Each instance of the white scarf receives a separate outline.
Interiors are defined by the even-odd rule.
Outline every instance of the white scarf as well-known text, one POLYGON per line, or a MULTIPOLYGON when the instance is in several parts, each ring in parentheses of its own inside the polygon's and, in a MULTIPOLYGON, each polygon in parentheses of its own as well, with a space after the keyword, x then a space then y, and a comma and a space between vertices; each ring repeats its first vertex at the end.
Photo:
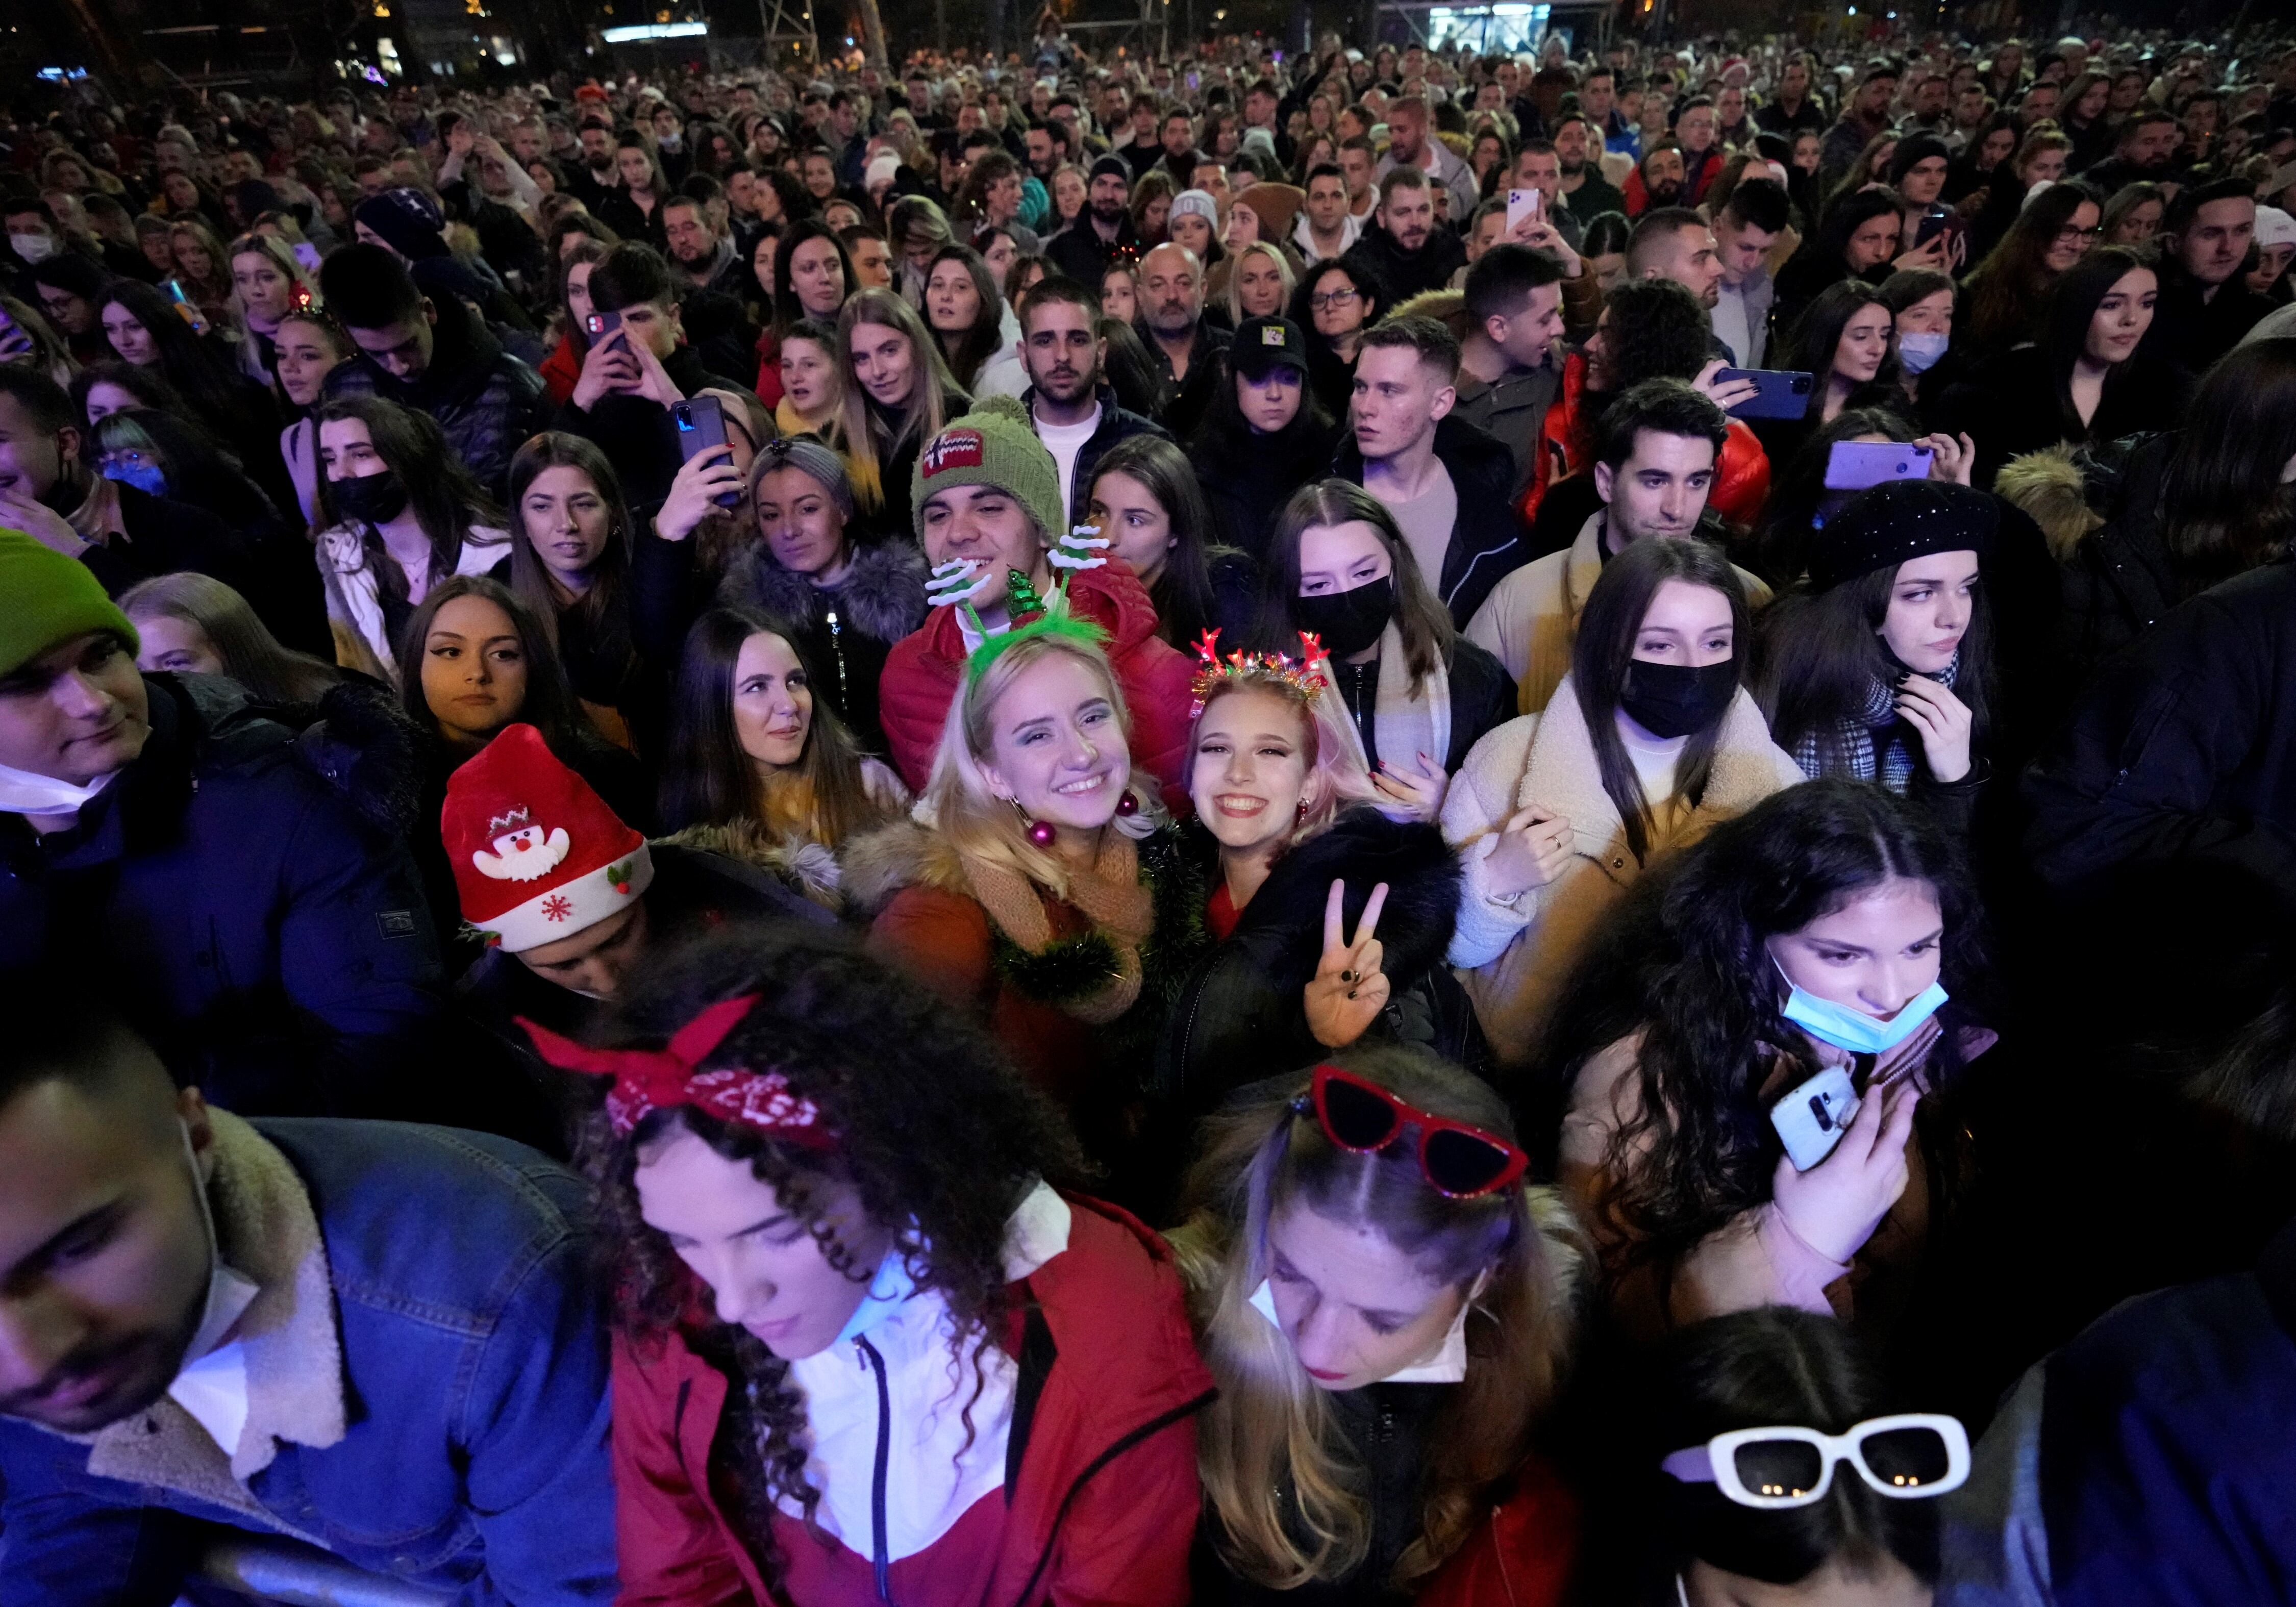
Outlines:
POLYGON ((101 793, 119 773, 115 771, 83 787, 57 778, 0 765, 0 812, 44 818, 75 816, 83 806, 101 793))
MULTIPOLYGON (((1425 682, 1419 699, 1411 694, 1409 668, 1398 626, 1391 619, 1383 628, 1380 641, 1373 726, 1376 747, 1384 762, 1398 769, 1415 773, 1417 754, 1425 753, 1437 766, 1447 767, 1452 729, 1447 670, 1439 663, 1425 682)), ((1334 702, 1344 710, 1348 707, 1338 685, 1332 660, 1326 658, 1318 664, 1334 702)), ((1368 768, 1368 760, 1352 717, 1339 722, 1346 728, 1358 763, 1368 768)))
MULTIPOLYGON (((356 630, 395 685, 400 679, 381 601, 378 575, 368 556, 363 528, 338 524, 320 532, 316 538, 317 557, 332 605, 339 606, 345 621, 356 630)), ((458 575, 486 574, 508 554, 508 532, 473 525, 467 532, 454 570, 458 575)))

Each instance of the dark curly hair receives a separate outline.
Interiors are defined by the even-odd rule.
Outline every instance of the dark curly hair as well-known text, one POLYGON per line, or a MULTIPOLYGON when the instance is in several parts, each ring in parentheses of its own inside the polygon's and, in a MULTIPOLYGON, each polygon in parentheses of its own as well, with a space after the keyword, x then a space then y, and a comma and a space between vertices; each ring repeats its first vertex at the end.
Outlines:
POLYGON ((1775 1070, 1774 1052, 1795 1064, 1789 1085, 1819 1070, 1800 1032, 1779 1013, 1785 996, 1765 947, 1767 938, 1797 931, 1889 879, 1925 881, 1936 890, 1943 926, 1940 981, 1954 997, 1939 1013, 1944 1034, 1931 1065, 1940 1084, 1959 1071, 1956 1026, 1971 1022, 1970 998, 1985 970, 1977 895, 1957 849, 1922 808, 1871 783, 1826 778, 1791 787, 1719 826, 1680 857, 1655 898, 1628 905, 1623 922, 1581 966, 1557 1025, 1570 1022, 1570 1042, 1555 1045, 1561 1087, 1592 1054, 1638 1027, 1644 1032, 1636 1075, 1642 1114, 1614 1135, 1602 1169, 1614 1181, 1599 1209, 1606 1229, 1631 1244, 1628 1264, 1669 1268, 1742 1211, 1767 1201, 1781 1148, 1759 1092, 1775 1070))
POLYGON ((598 1188, 617 1292, 618 1324, 643 1344, 674 1332, 730 1381, 726 1407, 709 1450, 711 1493, 737 1521, 769 1587, 782 1576, 771 1527, 779 1496, 800 1503, 809 1526, 819 1495, 804 1478, 808 1438, 803 1400, 788 1380, 788 1364, 743 1329, 701 1317, 699 1283, 641 1214, 633 1176, 644 1151, 683 1126, 726 1159, 744 1161, 813 1232, 831 1266, 864 1283, 876 1268, 857 1266, 821 1215, 823 1188, 850 1185, 870 1221, 894 1226, 911 1277, 945 1300, 955 1329, 953 1349, 973 1363, 975 1400, 983 1381, 980 1362, 1000 1332, 1009 1300, 1003 1255, 1009 1217, 1035 1181, 1076 1176, 1073 1145, 1049 1107, 1018 1078, 988 1039, 922 988, 869 960, 848 937, 808 929, 759 928, 721 931, 655 958, 633 977, 603 1042, 657 1047, 712 1004, 753 993, 759 1000, 703 1064, 775 1069, 819 1109, 837 1140, 826 1156, 684 1107, 651 1111, 628 1135, 616 1135, 601 1108, 584 1125, 577 1158, 598 1188))

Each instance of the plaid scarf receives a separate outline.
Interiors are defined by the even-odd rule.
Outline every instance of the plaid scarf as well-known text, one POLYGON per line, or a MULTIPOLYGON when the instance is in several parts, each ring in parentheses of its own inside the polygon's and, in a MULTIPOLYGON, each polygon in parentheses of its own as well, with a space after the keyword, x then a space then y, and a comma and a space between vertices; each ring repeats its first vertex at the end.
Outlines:
MULTIPOLYGON (((1907 791, 1919 760, 1919 738, 1897 713, 1895 685, 1878 678, 1870 683, 1866 702, 1856 713, 1835 723, 1830 732, 1821 726, 1800 734, 1792 756, 1805 775, 1815 778, 1825 774, 1845 775, 1862 781, 1879 781, 1888 791, 1902 795, 1907 791), (1826 760, 1829 751, 1836 757, 1830 766, 1826 760)), ((1950 663, 1930 678, 1951 690, 1958 676, 1958 652, 1950 663)))

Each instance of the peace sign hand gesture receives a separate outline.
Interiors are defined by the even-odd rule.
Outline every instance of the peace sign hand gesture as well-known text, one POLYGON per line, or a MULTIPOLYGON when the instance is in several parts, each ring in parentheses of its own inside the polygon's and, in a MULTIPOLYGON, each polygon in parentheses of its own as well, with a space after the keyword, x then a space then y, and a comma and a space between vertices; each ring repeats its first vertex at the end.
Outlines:
POLYGON ((1316 972, 1304 991, 1304 1005, 1309 1029, 1319 1044, 1334 1050, 1346 1047, 1362 1036, 1390 998, 1392 985, 1381 969, 1384 951, 1374 933, 1390 889, 1384 881, 1374 886, 1352 938, 1343 937, 1345 881, 1335 878, 1331 886, 1324 914, 1323 950, 1316 972))

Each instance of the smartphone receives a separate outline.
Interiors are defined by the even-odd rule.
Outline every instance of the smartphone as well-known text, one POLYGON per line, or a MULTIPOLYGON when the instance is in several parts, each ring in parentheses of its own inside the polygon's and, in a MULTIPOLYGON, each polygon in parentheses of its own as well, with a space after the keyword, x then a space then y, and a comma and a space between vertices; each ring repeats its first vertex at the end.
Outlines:
POLYGON ((1510 189, 1507 193, 1506 225, 1510 233, 1525 217, 1538 221, 1543 215, 1543 191, 1533 189, 1510 189))
POLYGON ((1787 1093, 1770 1111, 1770 1119, 1796 1171, 1806 1172, 1823 1161, 1839 1144, 1860 1102, 1846 1069, 1830 1066, 1787 1093))
POLYGON ((586 324, 590 342, 594 346, 619 330, 622 321, 622 314, 619 310, 611 311, 594 311, 586 316, 586 324))
POLYGON ((1898 443, 1840 441, 1831 447, 1824 481, 1826 490, 1859 491, 1893 480, 1926 479, 1930 473, 1934 453, 1929 448, 1898 443))
POLYGON ((176 278, 170 277, 162 282, 162 287, 177 312, 196 332, 202 335, 209 332, 209 325, 204 316, 192 300, 176 278))
POLYGON ((1948 230, 1952 224, 1954 215, 1950 209, 1942 206, 1933 205, 1926 210, 1917 228, 1913 248, 1918 250, 1925 247, 1948 230))
POLYGON ((1755 381, 1758 394, 1728 410, 1738 417, 1800 420, 1807 415, 1814 393, 1814 376, 1808 372, 1749 370, 1725 367, 1718 372, 1714 380, 1718 385, 1742 379, 1755 381))
POLYGON ((1187 88, 1192 91, 1196 90, 1201 87, 1201 73, 1193 70, 1185 75, 1185 84, 1187 88))
MULTIPOLYGON (((674 405, 670 411, 677 433, 682 462, 727 444, 722 403, 717 397, 699 396, 674 405)), ((739 492, 726 492, 713 499, 717 505, 730 508, 739 504, 739 492)))

